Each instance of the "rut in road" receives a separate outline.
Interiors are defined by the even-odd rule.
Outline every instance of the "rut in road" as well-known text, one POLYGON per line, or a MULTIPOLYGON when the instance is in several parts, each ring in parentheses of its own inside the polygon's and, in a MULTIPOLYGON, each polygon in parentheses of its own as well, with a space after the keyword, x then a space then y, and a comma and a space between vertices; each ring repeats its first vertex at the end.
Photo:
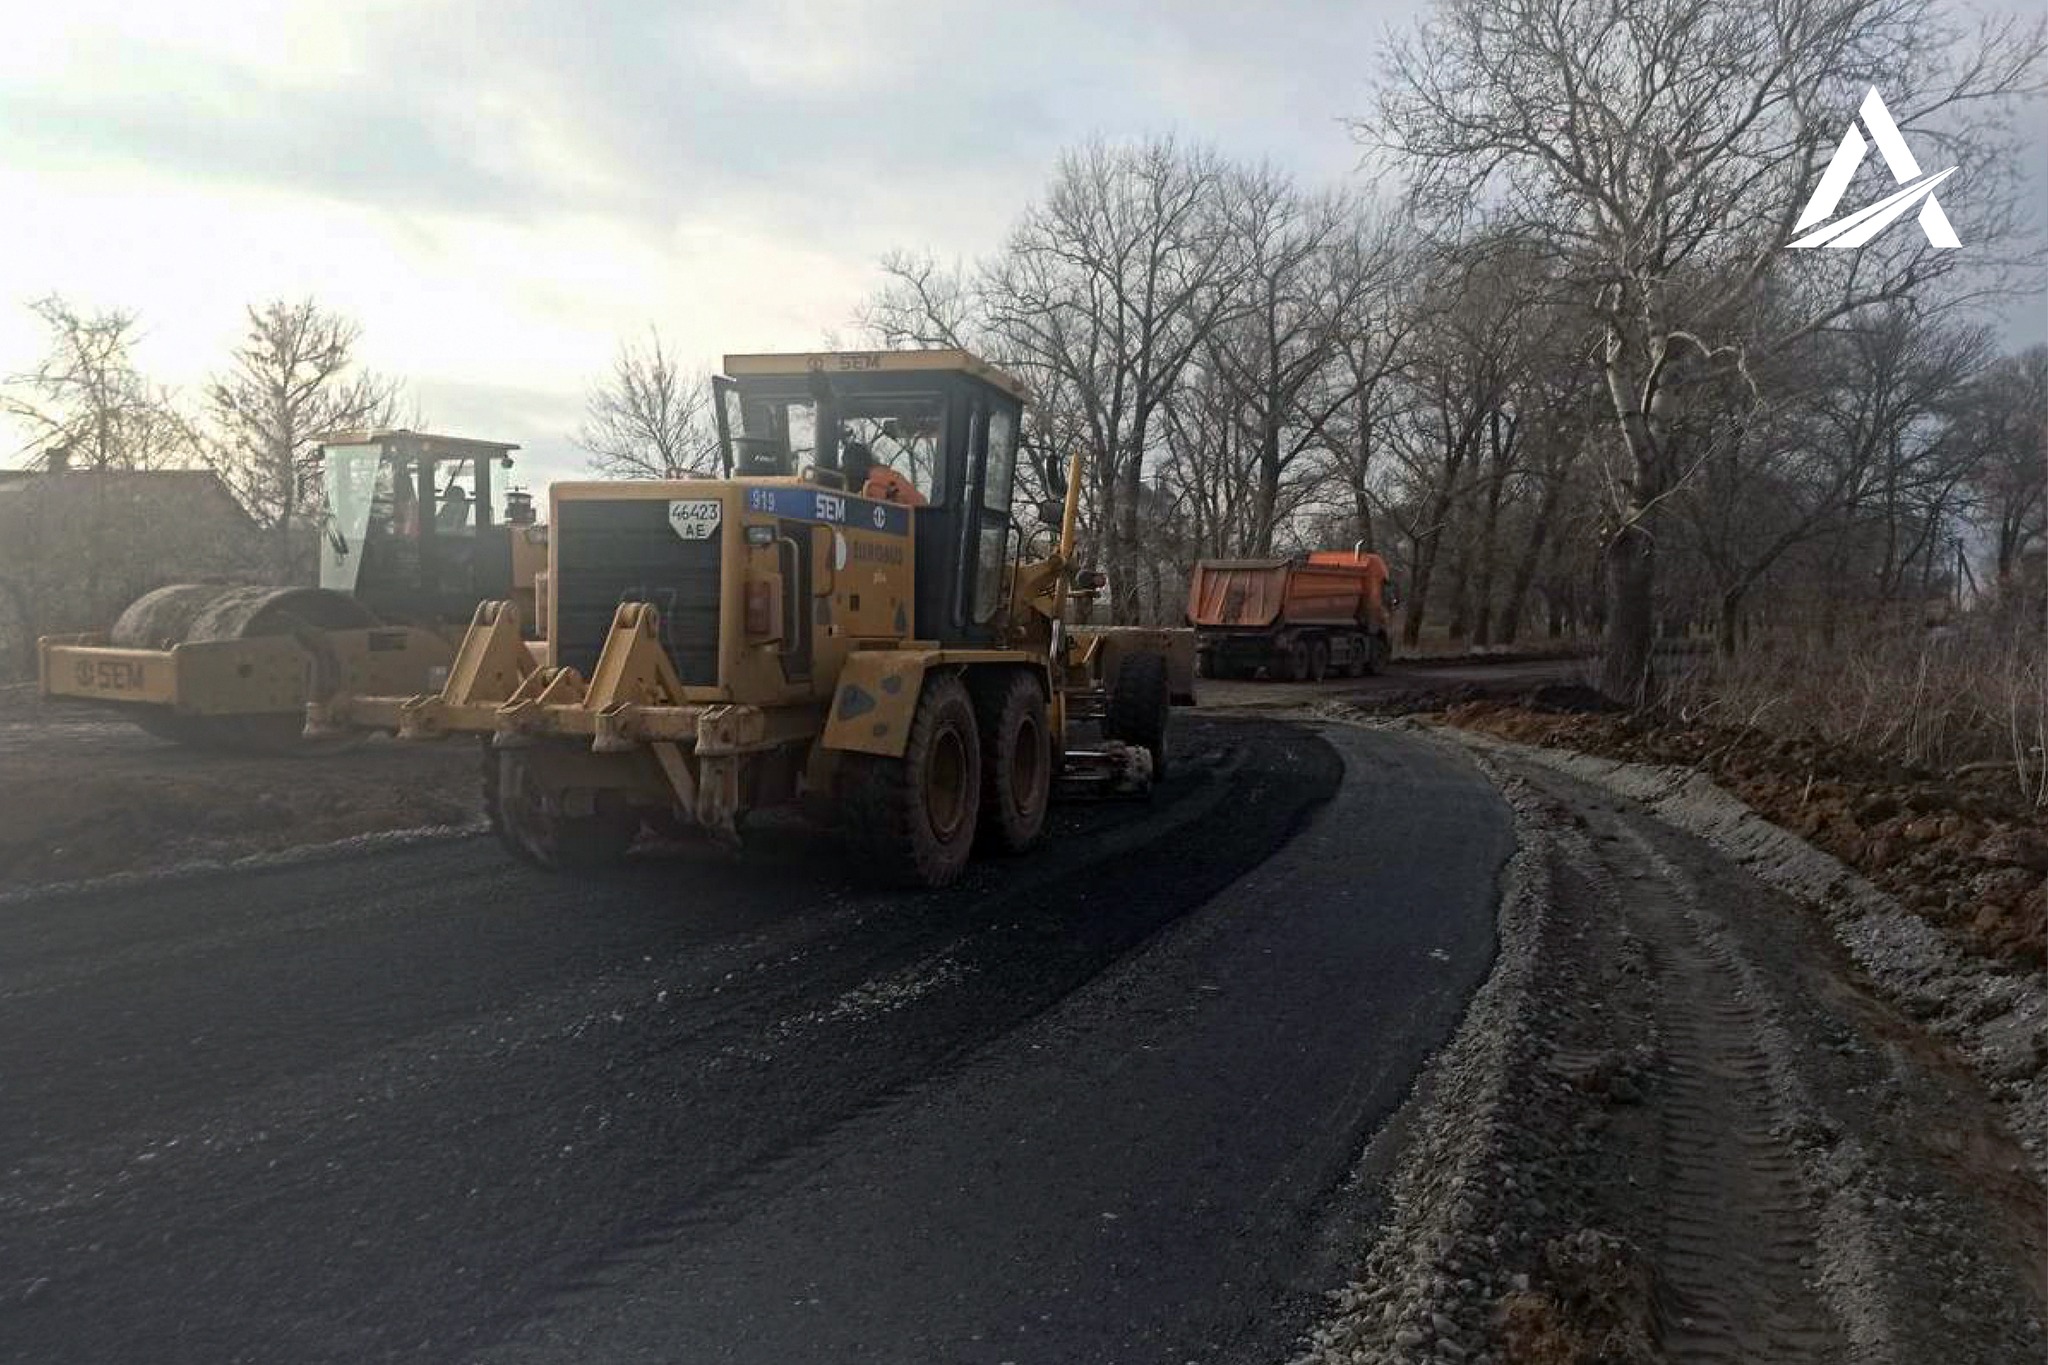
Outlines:
POLYGON ((1771 1013, 1690 879, 1626 822, 1603 823, 1595 812, 1586 864, 1619 925, 1641 945, 1648 971, 1651 1026, 1665 1067, 1655 1118, 1658 1150, 1653 1191, 1663 1227, 1653 1255, 1663 1289, 1656 1308, 1662 1344, 1675 1361, 1828 1360, 1842 1357, 1843 1337, 1812 1279, 1818 1233, 1801 1178, 1799 1157, 1785 1138, 1794 1125, 1774 1081, 1771 1013))

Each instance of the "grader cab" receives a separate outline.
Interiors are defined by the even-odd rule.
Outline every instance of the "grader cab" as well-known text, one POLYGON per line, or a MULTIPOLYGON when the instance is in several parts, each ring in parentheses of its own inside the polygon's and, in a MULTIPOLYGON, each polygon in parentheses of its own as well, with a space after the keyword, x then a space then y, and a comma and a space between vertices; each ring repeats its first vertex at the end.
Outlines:
POLYGON ((692 825, 730 843, 747 811, 791 802, 842 826, 862 866, 888 880, 932 887, 957 878, 974 847, 1018 852, 1040 839, 1054 785, 1142 792, 1165 763, 1169 686, 1164 656, 1126 649, 1109 688, 1094 669, 1102 642, 1063 625, 1067 598, 1095 590, 1071 565, 1080 468, 1071 469, 1057 546, 1031 560, 1012 503, 1024 393, 1015 380, 963 351, 728 356, 716 388, 726 476, 669 482, 555 484, 551 493, 546 648, 525 648, 521 607, 509 601, 481 605, 439 692, 411 697, 335 693, 308 708, 309 731, 372 727, 419 739, 481 735, 488 817, 514 854, 551 868, 617 859, 645 826, 692 825), (1068 745, 1068 724, 1085 712, 1100 719, 1103 743, 1068 745))
POLYGON ((94 705, 129 717, 153 734, 193 745, 277 754, 323 747, 305 736, 304 715, 308 700, 341 689, 363 693, 410 692, 437 685, 479 597, 509 597, 523 602, 528 621, 537 621, 535 581, 545 567, 546 530, 534 524, 530 495, 507 489, 501 515, 494 515, 494 478, 510 467, 514 445, 398 430, 335 433, 320 446, 328 512, 319 533, 320 586, 280 587, 209 583, 162 586, 133 602, 104 634, 43 637, 39 642, 39 682, 44 699, 94 705))

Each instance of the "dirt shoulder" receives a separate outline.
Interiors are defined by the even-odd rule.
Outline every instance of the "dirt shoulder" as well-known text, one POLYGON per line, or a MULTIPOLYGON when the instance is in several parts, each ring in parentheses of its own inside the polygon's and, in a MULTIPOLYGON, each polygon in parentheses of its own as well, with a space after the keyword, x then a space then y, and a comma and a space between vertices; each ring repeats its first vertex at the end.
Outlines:
POLYGON ((0 889, 13 889, 207 860, 225 860, 383 831, 470 823, 476 819, 476 749, 467 745, 406 745, 380 740, 318 758, 255 758, 191 750, 150 736, 124 720, 40 704, 31 692, 11 687, 0 705, 0 889))
POLYGON ((1398 1148, 1384 1222, 1367 1234, 1360 1272, 1304 1347, 1303 1361, 1639 1362, 1693 1360, 2005 1362, 2042 1355, 2048 1202, 2003 1104, 1921 1021, 1875 994, 1823 920, 1760 870, 1621 794, 1512 746, 1473 741, 1475 759, 1493 773, 1515 808, 1518 848, 1503 886, 1498 961, 1460 1029, 1381 1140, 1398 1148))
POLYGON ((1818 740, 1775 736, 1754 730, 1697 724, 1666 715, 1564 711, 1548 708, 1539 701, 1472 699, 1442 711, 1445 723, 1522 743, 1573 750, 1625 762, 1681 767, 1704 774, 1770 820, 1840 859, 1966 950, 2026 971, 2048 965, 2048 814, 2030 806, 2008 769, 1982 768, 1945 775, 1908 768, 1818 740))

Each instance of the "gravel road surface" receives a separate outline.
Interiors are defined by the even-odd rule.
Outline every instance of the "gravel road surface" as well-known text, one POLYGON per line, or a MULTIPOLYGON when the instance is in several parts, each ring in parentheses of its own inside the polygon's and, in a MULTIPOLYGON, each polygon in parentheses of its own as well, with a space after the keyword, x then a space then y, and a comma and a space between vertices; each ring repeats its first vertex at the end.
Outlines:
POLYGON ((602 880, 554 880, 508 864, 487 840, 458 838, 291 865, 47 895, 0 906, 0 1360, 30 1361, 703 1360, 1187 1361, 1279 1358, 1345 1269, 1328 1227, 1359 1150, 1454 1023, 1491 957, 1496 874, 1513 844, 1507 807, 1467 760, 1402 736, 1244 720, 1182 726, 1176 778, 1153 802, 1061 811, 1053 845, 1026 859, 983 864, 948 893, 896 898, 847 888, 831 840, 793 827, 763 829, 739 865, 709 850, 654 849, 602 880))

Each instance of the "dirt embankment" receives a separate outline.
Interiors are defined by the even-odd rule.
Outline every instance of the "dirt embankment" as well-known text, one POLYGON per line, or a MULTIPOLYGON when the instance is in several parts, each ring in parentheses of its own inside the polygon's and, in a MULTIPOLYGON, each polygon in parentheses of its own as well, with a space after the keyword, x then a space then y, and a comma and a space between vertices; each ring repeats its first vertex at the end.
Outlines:
POLYGON ((1626 762, 1683 767, 1702 772, 1774 822, 1833 854, 1968 950, 2032 971, 2048 963, 2048 814, 2030 805, 2007 768, 1981 768, 1948 775, 1919 770, 1815 739, 1777 736, 1751 729, 1701 724, 1668 714, 1606 712, 1581 688, 1552 688, 1511 699, 1478 697, 1450 704, 1439 713, 1446 723, 1528 744, 1569 749, 1626 762))
POLYGON ((345 752, 309 758, 250 757, 188 749, 147 735, 127 722, 74 708, 46 707, 17 687, 0 697, 0 890, 259 854, 390 830, 470 823, 476 819, 477 751, 467 744, 414 745, 375 740, 345 752))

